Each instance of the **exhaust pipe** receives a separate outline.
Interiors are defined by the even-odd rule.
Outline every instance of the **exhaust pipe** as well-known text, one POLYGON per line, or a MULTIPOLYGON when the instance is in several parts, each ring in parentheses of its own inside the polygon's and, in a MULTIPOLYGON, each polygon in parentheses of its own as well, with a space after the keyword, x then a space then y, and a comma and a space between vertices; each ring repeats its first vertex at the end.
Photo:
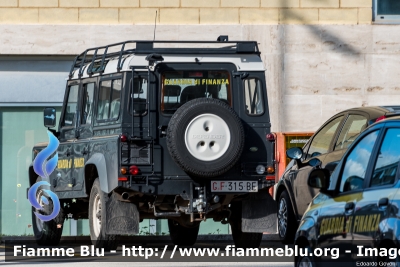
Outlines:
POLYGON ((122 195, 122 199, 127 200, 129 198, 129 194, 127 192, 123 192, 125 193, 122 193, 121 197, 122 195))

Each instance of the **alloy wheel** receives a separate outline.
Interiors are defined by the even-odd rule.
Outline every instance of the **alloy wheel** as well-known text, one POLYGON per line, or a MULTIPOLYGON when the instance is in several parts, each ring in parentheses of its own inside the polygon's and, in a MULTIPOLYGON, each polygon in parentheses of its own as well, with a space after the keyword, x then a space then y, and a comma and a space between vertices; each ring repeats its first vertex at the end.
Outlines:
POLYGON ((287 216, 287 207, 286 200, 283 198, 280 199, 278 214, 278 225, 279 235, 282 237, 284 237, 286 233, 287 229, 287 224, 288 220, 287 216))

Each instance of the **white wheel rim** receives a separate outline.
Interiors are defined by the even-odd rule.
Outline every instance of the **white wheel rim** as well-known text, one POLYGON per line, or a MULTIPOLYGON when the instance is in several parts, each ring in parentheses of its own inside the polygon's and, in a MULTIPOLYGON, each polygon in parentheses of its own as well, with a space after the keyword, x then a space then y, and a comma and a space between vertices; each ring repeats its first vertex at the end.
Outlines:
POLYGON ((94 233, 96 237, 99 237, 101 229, 101 206, 100 195, 98 194, 96 194, 93 204, 93 212, 92 216, 93 220, 92 221, 94 233))
MULTIPOLYGON (((41 220, 36 216, 35 215, 36 227, 39 232, 42 232, 43 230, 43 221, 41 220)), ((36 195, 36 199, 39 204, 43 207, 43 199, 42 201, 43 192, 42 190, 38 190, 36 195)), ((40 211, 39 209, 35 209, 36 212, 40 213, 40 211)))
POLYGON ((185 135, 185 143, 187 148, 191 155, 197 159, 204 161, 212 161, 220 158, 229 148, 231 136, 228 125, 226 123, 222 118, 213 114, 202 114, 193 119, 186 128, 185 135))

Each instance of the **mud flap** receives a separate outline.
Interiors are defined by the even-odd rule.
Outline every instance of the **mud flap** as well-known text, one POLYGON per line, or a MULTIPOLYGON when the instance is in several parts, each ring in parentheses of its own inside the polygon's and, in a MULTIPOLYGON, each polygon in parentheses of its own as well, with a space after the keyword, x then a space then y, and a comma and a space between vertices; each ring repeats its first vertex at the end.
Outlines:
POLYGON ((277 232, 277 216, 276 218, 277 207, 276 203, 271 196, 267 190, 262 190, 255 194, 251 194, 249 198, 242 201, 242 232, 262 233, 263 232, 274 234, 277 232))
POLYGON ((139 213, 135 204, 126 202, 119 201, 117 196, 114 192, 109 199, 106 204, 107 208, 106 217, 106 234, 110 235, 137 234, 139 233, 139 213))

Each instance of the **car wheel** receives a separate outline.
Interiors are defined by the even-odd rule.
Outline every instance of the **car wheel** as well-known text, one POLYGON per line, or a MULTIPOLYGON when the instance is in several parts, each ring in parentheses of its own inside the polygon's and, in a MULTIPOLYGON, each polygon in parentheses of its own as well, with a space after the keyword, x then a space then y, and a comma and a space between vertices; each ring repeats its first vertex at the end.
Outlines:
POLYGON ((94 182, 90 193, 89 206, 89 223, 90 233, 92 244, 99 248, 103 248, 106 250, 113 250, 117 249, 119 236, 117 235, 107 235, 105 232, 105 223, 104 218, 106 218, 106 203, 108 199, 108 195, 101 191, 98 177, 94 182))
MULTIPOLYGON (((36 216, 34 212, 36 212, 47 215, 52 213, 53 208, 53 204, 52 200, 48 200, 48 205, 44 205, 42 198, 44 195, 43 191, 44 187, 40 186, 36 193, 36 199, 40 205, 45 208, 42 210, 38 210, 32 206, 32 225, 34 233, 35 239, 38 245, 49 246, 55 246, 59 244, 62 234, 64 219, 64 215, 62 207, 59 213, 55 219, 46 222, 41 220, 36 216)), ((35 182, 43 181, 39 176, 35 182)))
POLYGON ((213 177, 224 174, 234 166, 242 154, 244 143, 244 130, 240 119, 232 108, 225 103, 219 100, 208 98, 199 98, 190 101, 179 108, 174 114, 169 123, 167 131, 167 146, 171 156, 181 169, 193 176, 206 178, 213 177))
POLYGON ((277 217, 278 221, 278 233, 280 238, 283 243, 293 243, 296 229, 297 229, 297 222, 295 218, 292 205, 289 197, 287 191, 283 191, 279 197, 277 217))
POLYGON ((179 224, 178 222, 171 219, 168 219, 168 226, 170 234, 171 241, 172 241, 174 245, 183 246, 191 246, 195 244, 196 243, 200 225, 199 223, 196 224, 192 227, 186 227, 179 224))
POLYGON ((305 256, 300 256, 298 257, 296 267, 316 267, 316 265, 313 257, 311 256, 310 255, 311 250, 310 247, 306 247, 307 255, 305 256))

